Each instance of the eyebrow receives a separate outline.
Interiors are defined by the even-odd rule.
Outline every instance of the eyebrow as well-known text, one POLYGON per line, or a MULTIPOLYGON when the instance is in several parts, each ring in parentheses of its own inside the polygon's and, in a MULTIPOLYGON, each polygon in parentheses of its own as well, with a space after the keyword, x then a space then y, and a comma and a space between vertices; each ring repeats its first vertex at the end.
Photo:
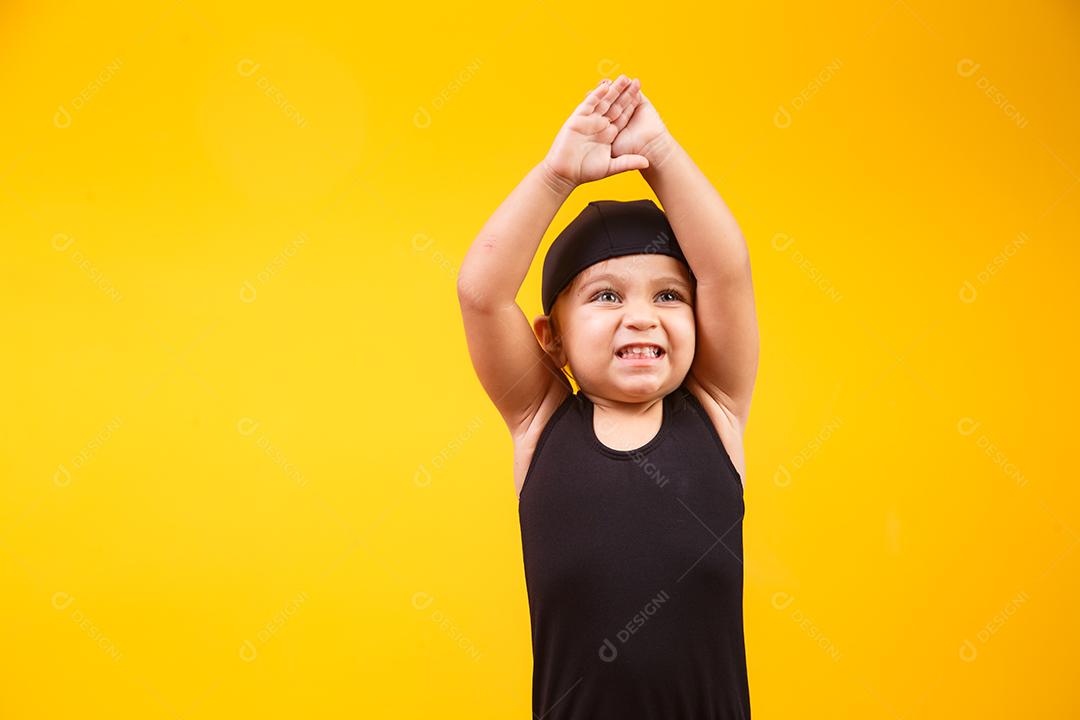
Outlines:
MULTIPOLYGON (((604 273, 594 277, 582 284, 578 291, 578 295, 582 293, 591 286, 597 283, 607 281, 623 282, 626 278, 608 273, 604 273)), ((676 284, 688 289, 692 286, 681 278, 671 275, 665 275, 653 279, 656 284, 676 284)))

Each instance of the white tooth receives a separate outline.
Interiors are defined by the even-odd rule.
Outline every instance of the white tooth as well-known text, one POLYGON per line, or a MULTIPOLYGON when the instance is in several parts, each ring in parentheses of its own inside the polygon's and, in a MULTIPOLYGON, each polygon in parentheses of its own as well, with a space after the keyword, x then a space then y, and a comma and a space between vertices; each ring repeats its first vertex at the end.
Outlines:
POLYGON ((658 350, 653 347, 644 348, 642 347, 634 347, 626 349, 623 353, 625 355, 630 355, 638 358, 643 357, 654 357, 658 356, 658 350))

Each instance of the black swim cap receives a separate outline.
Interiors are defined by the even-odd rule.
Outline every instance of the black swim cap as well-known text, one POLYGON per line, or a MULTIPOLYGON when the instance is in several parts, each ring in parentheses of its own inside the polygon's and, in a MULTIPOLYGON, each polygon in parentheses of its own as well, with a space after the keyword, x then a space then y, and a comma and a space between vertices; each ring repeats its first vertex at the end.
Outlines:
POLYGON ((630 201, 601 200, 589 202, 581 212, 554 240, 545 257, 542 276, 542 301, 544 314, 549 314, 559 293, 584 269, 608 258, 638 254, 663 254, 676 258, 689 267, 665 214, 651 199, 641 199, 630 201))

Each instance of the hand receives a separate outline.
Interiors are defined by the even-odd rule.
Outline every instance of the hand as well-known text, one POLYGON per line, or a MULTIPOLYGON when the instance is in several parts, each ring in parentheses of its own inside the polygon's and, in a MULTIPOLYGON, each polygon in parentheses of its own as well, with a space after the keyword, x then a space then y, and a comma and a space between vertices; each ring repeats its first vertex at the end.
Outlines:
POLYGON ((623 74, 614 81, 602 80, 599 86, 590 92, 562 126, 543 162, 546 169, 554 178, 572 188, 584 183, 605 178, 621 172, 645 169, 649 164, 647 159, 639 154, 625 152, 618 157, 613 156, 612 143, 630 119, 637 101, 636 84, 623 74))
POLYGON ((665 139, 671 136, 652 104, 640 89, 640 80, 635 78, 631 87, 634 98, 632 115, 612 143, 612 153, 615 157, 643 155, 652 165, 657 164, 656 151, 660 149, 665 139))

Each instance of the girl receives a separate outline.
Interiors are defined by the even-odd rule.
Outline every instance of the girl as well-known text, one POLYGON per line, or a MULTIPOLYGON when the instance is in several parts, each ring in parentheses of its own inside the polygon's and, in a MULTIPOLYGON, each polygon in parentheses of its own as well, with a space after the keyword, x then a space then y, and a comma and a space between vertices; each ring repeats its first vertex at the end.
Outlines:
POLYGON ((742 445, 758 363, 758 337, 748 250, 737 223, 715 189, 671 135, 635 79, 622 75, 591 90, 566 121, 548 152, 495 211, 470 248, 459 273, 458 292, 469 351, 480 382, 510 429, 533 646, 532 704, 535 718, 595 720, 750 718, 750 709, 742 618, 742 528, 745 463, 742 445), (556 238, 543 261, 542 314, 530 325, 515 299, 549 223, 577 185, 638 169, 663 205, 663 212, 650 200, 591 202, 556 238))

